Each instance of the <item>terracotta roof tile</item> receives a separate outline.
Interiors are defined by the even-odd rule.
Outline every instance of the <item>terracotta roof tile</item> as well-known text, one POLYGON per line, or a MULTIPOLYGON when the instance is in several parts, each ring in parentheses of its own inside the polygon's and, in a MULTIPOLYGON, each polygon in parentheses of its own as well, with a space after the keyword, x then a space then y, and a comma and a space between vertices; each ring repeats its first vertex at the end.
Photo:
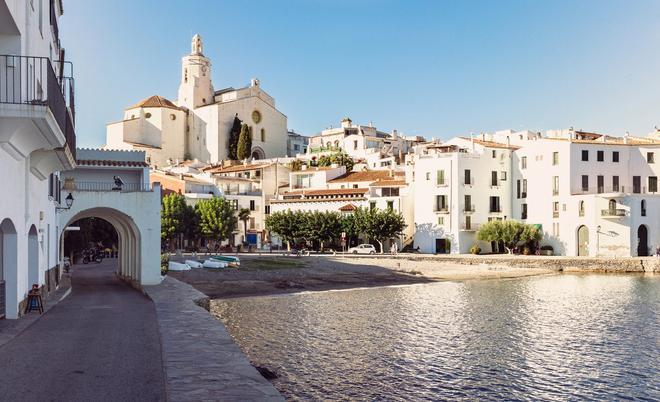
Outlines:
MULTIPOLYGON (((375 170, 371 171, 367 171, 349 172, 327 182, 331 183, 359 182, 372 182, 380 180, 387 180, 393 178, 389 170, 375 170)), ((394 174, 395 178, 398 174, 394 174)))
POLYGON ((177 106, 172 102, 165 98, 157 95, 154 95, 143 100, 132 106, 127 108, 126 110, 137 108, 141 108, 152 107, 159 108, 157 107, 167 108, 179 110, 185 110, 182 108, 177 106))
POLYGON ((370 184, 370 186, 375 187, 381 187, 400 186, 405 186, 407 181, 403 180, 380 180, 382 181, 377 181, 370 184))
POLYGON ((350 204, 350 203, 339 208, 339 211, 346 212, 348 212, 356 210, 357 208, 354 204, 350 204))
POLYGON ((357 188, 353 189, 315 189, 296 190, 284 193, 285 196, 290 195, 320 196, 343 195, 363 195, 370 190, 367 188, 357 188))
POLYGON ((469 141, 473 140, 475 142, 474 143, 490 148, 496 148, 507 149, 516 150, 520 148, 519 146, 509 145, 506 144, 493 141, 488 141, 477 139, 476 138, 472 139, 467 137, 459 137, 465 140, 469 141))
POLYGON ((202 169, 206 172, 211 173, 226 173, 246 171, 254 170, 263 168, 267 167, 271 165, 271 163, 258 163, 254 164, 243 165, 243 164, 225 167, 213 167, 202 169))

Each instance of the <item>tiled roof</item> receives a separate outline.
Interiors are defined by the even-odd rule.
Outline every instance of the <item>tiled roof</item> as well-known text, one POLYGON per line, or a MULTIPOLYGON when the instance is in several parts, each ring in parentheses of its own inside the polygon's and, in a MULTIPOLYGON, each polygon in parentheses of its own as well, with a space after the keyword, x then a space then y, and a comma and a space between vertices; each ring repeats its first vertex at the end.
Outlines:
POLYGON ((375 187, 384 187, 401 186, 405 186, 406 184, 405 180, 380 180, 382 181, 377 181, 370 184, 370 186, 375 187))
POLYGON ((296 190, 284 193, 286 195, 294 195, 317 196, 345 195, 362 195, 370 190, 367 188, 355 188, 353 189, 321 189, 313 190, 315 189, 296 190))
POLYGON ((353 211, 357 209, 357 208, 354 204, 350 204, 350 203, 339 208, 339 211, 346 212, 353 211))
POLYGON ((254 170, 263 168, 267 167, 271 165, 271 163, 258 163, 245 165, 244 164, 225 167, 220 166, 203 169, 205 172, 212 173, 226 173, 246 171, 254 170))
POLYGON ((327 182, 332 183, 357 182, 372 182, 380 180, 385 180, 392 179, 391 172, 388 170, 374 170, 372 171, 367 171, 349 172, 327 182))
POLYGON ((490 148, 496 148, 516 150, 520 148, 519 146, 509 145, 506 144, 493 141, 489 141, 477 139, 476 138, 472 139, 467 137, 459 137, 461 138, 468 141, 474 141, 474 143, 490 148))
POLYGON ((80 166, 111 166, 134 167, 148 167, 148 163, 141 161, 124 161, 102 160, 77 160, 76 164, 80 166))
POLYGON ((183 110, 183 108, 177 106, 172 102, 167 99, 157 95, 155 95, 142 100, 133 106, 127 108, 126 110, 137 108, 142 108, 153 107, 158 108, 158 107, 174 109, 179 110, 183 110))
POLYGON ((191 175, 187 174, 178 174, 160 171, 152 170, 150 175, 155 175, 172 179, 177 180, 183 181, 194 184, 209 185, 213 185, 212 182, 199 179, 191 175))
POLYGON ((306 198, 284 199, 279 200, 277 199, 273 199, 269 202, 272 204, 279 203, 301 203, 324 202, 343 202, 350 201, 363 200, 367 199, 363 196, 358 197, 351 197, 329 198, 306 198))
POLYGON ((660 146, 660 140, 657 140, 649 138, 629 137, 625 143, 623 137, 610 137, 606 141, 600 140, 584 140, 564 138, 557 138, 549 137, 544 139, 558 141, 562 141, 580 144, 608 145, 621 146, 643 146, 647 145, 656 146, 660 146))

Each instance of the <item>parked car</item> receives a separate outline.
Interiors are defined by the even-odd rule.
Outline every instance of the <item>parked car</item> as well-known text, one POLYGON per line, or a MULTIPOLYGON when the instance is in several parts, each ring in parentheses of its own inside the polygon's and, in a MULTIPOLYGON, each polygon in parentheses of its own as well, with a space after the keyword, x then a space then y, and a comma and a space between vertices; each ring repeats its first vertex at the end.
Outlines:
POLYGON ((349 253, 358 254, 375 254, 376 250, 374 246, 370 244, 361 244, 357 246, 350 248, 346 251, 349 253))

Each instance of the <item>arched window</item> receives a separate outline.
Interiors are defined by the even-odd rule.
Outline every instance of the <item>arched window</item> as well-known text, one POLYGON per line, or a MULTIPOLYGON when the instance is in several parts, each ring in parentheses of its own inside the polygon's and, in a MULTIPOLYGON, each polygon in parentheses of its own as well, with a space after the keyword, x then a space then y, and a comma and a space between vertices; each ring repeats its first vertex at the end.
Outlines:
POLYGON ((641 200, 641 216, 646 216, 646 202, 645 200, 641 200))
POLYGON ((609 211, 615 211, 616 209, 616 200, 612 199, 610 199, 609 202, 609 211))
POLYGON ((585 205, 584 201, 579 201, 579 216, 584 216, 585 212, 585 205))
POLYGON ((266 135, 265 128, 261 128, 260 132, 261 138, 261 142, 265 142, 266 135))

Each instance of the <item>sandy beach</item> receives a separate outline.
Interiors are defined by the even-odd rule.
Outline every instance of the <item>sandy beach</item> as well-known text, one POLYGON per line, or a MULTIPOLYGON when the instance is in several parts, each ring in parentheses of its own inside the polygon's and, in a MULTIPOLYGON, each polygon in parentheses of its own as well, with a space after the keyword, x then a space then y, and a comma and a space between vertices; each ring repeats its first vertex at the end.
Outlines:
POLYGON ((308 291, 423 283, 438 281, 457 280, 510 278, 557 273, 556 269, 513 267, 502 264, 462 264, 458 262, 443 260, 432 261, 403 258, 377 257, 359 258, 336 256, 308 256, 302 257, 241 255, 241 267, 218 270, 197 269, 179 272, 170 272, 168 275, 190 284, 213 299, 286 293, 308 291))

